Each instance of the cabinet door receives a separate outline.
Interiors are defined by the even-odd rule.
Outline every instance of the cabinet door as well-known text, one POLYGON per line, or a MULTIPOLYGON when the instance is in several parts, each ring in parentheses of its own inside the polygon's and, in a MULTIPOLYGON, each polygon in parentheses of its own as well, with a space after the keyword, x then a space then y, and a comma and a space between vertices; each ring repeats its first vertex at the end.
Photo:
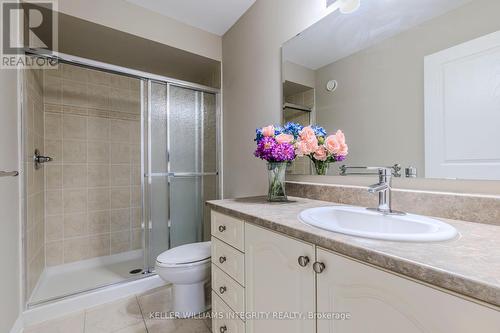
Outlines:
POLYGON ((245 270, 246 292, 246 314, 262 313, 264 315, 269 315, 269 319, 256 319, 246 318, 246 333, 264 333, 275 332, 298 333, 315 333, 315 320, 292 318, 301 314, 307 316, 315 311, 315 274, 312 268, 315 254, 314 246, 303 242, 279 235, 273 232, 245 223, 245 270), (298 260, 300 256, 308 257, 310 261, 305 267, 299 265, 298 260), (286 316, 281 319, 277 318, 279 315, 286 316))
POLYGON ((424 332, 429 333, 467 333, 474 332, 489 333, 500 333, 500 312, 412 281, 346 258, 318 248, 317 253, 317 261, 326 264, 323 272, 317 275, 318 315, 339 312, 350 313, 350 320, 344 320, 318 319, 318 333, 357 333, 361 332, 410 333, 424 332))

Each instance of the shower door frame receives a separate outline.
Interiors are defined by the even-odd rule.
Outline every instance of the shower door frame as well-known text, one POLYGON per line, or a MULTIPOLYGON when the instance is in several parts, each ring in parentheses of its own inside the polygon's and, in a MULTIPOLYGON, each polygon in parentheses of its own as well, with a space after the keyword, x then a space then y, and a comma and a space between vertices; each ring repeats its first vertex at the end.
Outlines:
MULTIPOLYGON (((147 273, 154 273, 154 267, 151 259, 152 247, 150 234, 153 227, 153 222, 151 218, 151 206, 148 199, 151 197, 151 186, 153 177, 162 177, 167 178, 167 213, 168 245, 171 249, 171 227, 172 223, 171 218, 171 186, 172 178, 190 178, 199 177, 201 180, 201 196, 203 199, 204 191, 204 177, 209 176, 217 177, 216 198, 222 198, 222 179, 221 175, 222 143, 221 137, 222 131, 222 125, 220 91, 217 89, 199 89, 199 86, 195 88, 185 85, 180 85, 175 82, 167 82, 151 79, 147 81, 147 117, 142 125, 145 134, 143 138, 147 141, 147 169, 143 173, 145 183, 143 197, 145 210, 143 208, 143 221, 147 221, 148 225, 148 231, 145 236, 145 248, 149 249, 145 253, 145 266, 147 269, 147 273), (200 140, 201 172, 172 172, 170 156, 171 150, 170 130, 171 110, 170 105, 171 87, 175 87, 188 89, 201 94, 201 115, 202 119, 200 140), (152 109, 152 83, 164 85, 166 92, 166 116, 167 150, 166 154, 167 158, 166 163, 167 171, 158 173, 152 172, 151 157, 152 137, 151 139, 152 109), (205 93, 214 94, 216 101, 216 168, 215 172, 204 172, 204 141, 203 94, 205 93)), ((200 231, 203 240, 204 230, 204 224, 203 222, 200 231)), ((203 215, 204 211, 202 206, 201 214, 203 215)))
MULTIPOLYGON (((119 285, 156 275, 150 264, 151 247, 150 236, 152 224, 150 217, 150 182, 149 167, 151 160, 150 116, 151 112, 151 82, 163 83, 167 87, 174 86, 193 90, 198 92, 214 94, 216 101, 216 137, 217 147, 216 172, 209 174, 218 177, 216 195, 220 199, 223 195, 222 168, 222 116, 221 89, 150 73, 88 59, 59 52, 48 54, 42 50, 29 49, 24 54, 52 59, 62 63, 129 77, 140 80, 141 124, 141 163, 142 227, 144 231, 142 234, 143 254, 143 274, 117 282, 99 286, 94 288, 54 297, 41 301, 29 303, 29 299, 26 272, 27 268, 26 227, 27 222, 24 204, 23 209, 24 215, 22 223, 23 242, 22 246, 23 254, 23 275, 23 309, 29 309, 53 303, 61 300, 107 288, 111 286, 119 285)), ((21 116, 23 116, 25 108, 24 92, 21 88, 21 116)), ((25 130, 21 125, 21 137, 24 138, 25 130)), ((23 191, 26 192, 26 185, 23 180, 23 191)), ((21 148, 24 157, 24 141, 21 148)), ((166 103, 170 100, 168 95, 166 103)), ((200 172, 199 176, 204 177, 200 172)))

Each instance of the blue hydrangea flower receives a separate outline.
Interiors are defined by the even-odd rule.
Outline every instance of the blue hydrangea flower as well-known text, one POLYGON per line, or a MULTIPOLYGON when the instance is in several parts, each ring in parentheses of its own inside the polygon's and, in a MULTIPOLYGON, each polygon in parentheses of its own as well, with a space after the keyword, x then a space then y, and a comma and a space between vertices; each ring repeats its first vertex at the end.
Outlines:
POLYGON ((325 137, 327 135, 326 131, 323 127, 316 125, 314 125, 310 127, 313 129, 316 136, 321 136, 325 137))
POLYGON ((299 133, 303 128, 303 126, 299 125, 301 124, 290 122, 286 124, 285 124, 283 128, 283 133, 293 135, 295 139, 297 139, 299 135, 299 133))
POLYGON ((256 131, 256 138, 253 140, 257 142, 259 141, 264 137, 262 133, 262 128, 257 128, 256 131))
POLYGON ((284 127, 280 126, 275 126, 275 136, 279 135, 283 133, 284 133, 284 127))

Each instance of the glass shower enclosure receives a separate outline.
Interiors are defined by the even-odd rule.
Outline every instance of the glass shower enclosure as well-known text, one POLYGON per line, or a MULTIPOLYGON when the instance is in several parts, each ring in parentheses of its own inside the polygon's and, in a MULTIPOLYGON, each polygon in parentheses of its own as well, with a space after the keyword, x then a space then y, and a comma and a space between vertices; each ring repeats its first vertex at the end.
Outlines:
POLYGON ((154 274, 156 256, 167 250, 183 244, 210 240, 210 214, 203 202, 220 197, 220 93, 217 89, 66 55, 53 56, 59 61, 59 68, 24 72, 22 113, 23 123, 23 164, 24 202, 23 206, 24 290, 26 304, 29 308, 108 286, 142 278, 154 274), (52 158, 43 164, 36 164, 33 156, 35 148, 40 155, 52 158))
POLYGON ((147 137, 149 150, 147 176, 149 207, 144 220, 150 220, 150 231, 146 236, 146 245, 149 249, 147 261, 151 270, 154 266, 155 258, 166 249, 186 244, 209 239, 210 225, 210 213, 204 206, 204 201, 218 198, 218 176, 219 146, 217 100, 217 94, 192 89, 168 83, 148 81, 148 120, 147 137))

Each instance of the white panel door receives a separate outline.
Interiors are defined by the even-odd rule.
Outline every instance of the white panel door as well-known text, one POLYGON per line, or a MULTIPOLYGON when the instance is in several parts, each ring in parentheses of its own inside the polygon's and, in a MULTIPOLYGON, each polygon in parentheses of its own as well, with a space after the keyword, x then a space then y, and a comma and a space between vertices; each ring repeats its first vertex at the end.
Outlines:
POLYGON ((246 333, 268 333, 272 332, 295 333, 316 333, 315 320, 310 320, 299 318, 294 318, 295 314, 302 314, 306 316, 315 311, 315 274, 312 268, 315 253, 313 245, 289 238, 261 228, 245 223, 245 252, 246 310, 247 314, 260 313, 271 315, 268 319, 252 320, 246 319, 246 333), (310 261, 305 267, 301 267, 298 263, 299 256, 307 256, 310 261), (279 320, 280 313, 287 317, 279 320))
POLYGON ((425 62, 425 172, 427 178, 496 179, 500 179, 500 60, 500 32, 496 32, 426 57, 425 62))
POLYGON ((350 320, 318 320, 318 333, 358 333, 362 332, 405 333, 469 333, 473 332, 490 333, 500 333, 500 312, 414 282, 318 248, 317 253, 317 261, 325 264, 325 270, 317 276, 317 310, 319 314, 334 313, 350 313, 350 320))

